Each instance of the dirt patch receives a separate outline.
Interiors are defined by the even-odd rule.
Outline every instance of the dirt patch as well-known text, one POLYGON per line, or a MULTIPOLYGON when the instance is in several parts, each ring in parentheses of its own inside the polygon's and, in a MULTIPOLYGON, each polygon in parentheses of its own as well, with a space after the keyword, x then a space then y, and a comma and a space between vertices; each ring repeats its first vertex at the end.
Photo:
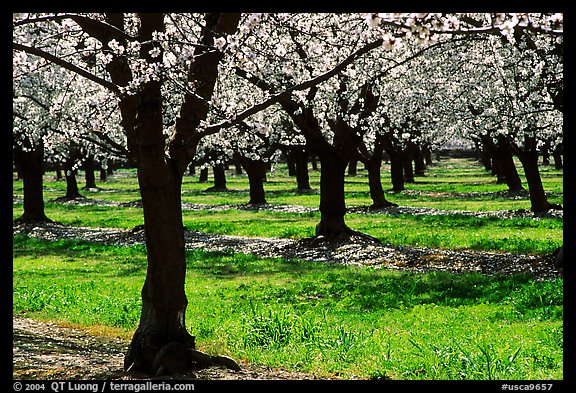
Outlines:
POLYGON ((125 372, 123 368, 124 354, 130 344, 127 340, 116 337, 92 334, 82 329, 67 327, 23 317, 13 317, 13 378, 17 380, 67 380, 71 379, 88 380, 138 380, 181 379, 216 380, 305 380, 318 379, 312 375, 280 369, 250 365, 239 362, 243 370, 234 371, 221 367, 214 367, 181 375, 160 377, 152 377, 141 374, 125 372))

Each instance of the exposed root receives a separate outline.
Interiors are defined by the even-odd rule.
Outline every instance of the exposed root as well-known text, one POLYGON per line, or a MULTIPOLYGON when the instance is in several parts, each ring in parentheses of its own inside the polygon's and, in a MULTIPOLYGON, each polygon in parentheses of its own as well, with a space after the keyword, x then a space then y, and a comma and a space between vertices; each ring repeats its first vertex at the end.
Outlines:
POLYGON ((187 348, 178 342, 172 342, 167 344, 159 350, 155 358, 152 368, 155 375, 157 376, 177 374, 183 374, 190 370, 198 370, 216 366, 223 366, 234 371, 240 371, 241 369, 237 362, 231 358, 226 356, 212 356, 196 349, 187 348))

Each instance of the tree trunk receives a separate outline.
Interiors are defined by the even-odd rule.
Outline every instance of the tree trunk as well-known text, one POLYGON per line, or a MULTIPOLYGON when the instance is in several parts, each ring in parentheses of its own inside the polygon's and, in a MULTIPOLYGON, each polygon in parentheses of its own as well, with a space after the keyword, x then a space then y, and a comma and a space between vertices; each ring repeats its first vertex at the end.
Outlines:
POLYGON ((318 171, 317 158, 314 154, 310 156, 311 163, 312 169, 312 170, 317 171, 318 171))
POLYGON ((293 151, 293 149, 288 149, 286 152, 286 160, 288 171, 288 175, 291 176, 296 176, 296 166, 295 159, 293 151))
POLYGON ((559 170, 563 169, 562 152, 563 154, 563 145, 564 144, 560 143, 555 148, 553 152, 553 156, 555 169, 559 170))
MULTIPOLYGON (((184 350, 195 349, 194 337, 189 334, 185 326, 185 311, 188 302, 185 293, 185 279, 186 265, 180 194, 182 177, 173 161, 166 158, 162 121, 162 112, 161 83, 156 80, 145 83, 139 94, 141 100, 137 108, 139 151, 140 164, 137 171, 143 208, 148 267, 145 281, 142 291, 142 310, 139 325, 133 337, 124 361, 125 369, 158 374, 164 371, 165 364, 160 356, 162 349, 172 343, 177 343, 184 350)), ((151 37, 153 31, 163 31, 162 14, 145 14, 140 17, 145 19, 140 27, 143 37, 151 37)), ((189 359, 183 355, 176 359, 185 368, 189 359)), ((146 52, 150 51, 151 43, 141 45, 146 52)))
POLYGON ((207 191, 225 191, 227 190, 225 170, 224 168, 224 164, 219 163, 213 166, 214 181, 214 185, 206 190, 207 191))
POLYGON ((426 165, 424 157, 424 153, 422 147, 418 145, 417 144, 415 149, 414 156, 414 171, 416 176, 425 176, 426 165))
POLYGON ((24 199, 23 206, 23 215, 16 219, 15 222, 52 222, 45 214, 43 195, 43 176, 44 154, 44 146, 41 140, 38 145, 32 151, 24 151, 21 146, 15 146, 14 151, 15 160, 18 162, 21 168, 23 179, 23 195, 24 199))
POLYGON ((62 174, 62 165, 60 162, 56 162, 55 164, 56 170, 56 181, 61 181, 63 177, 62 174))
POLYGON ((85 184, 84 189, 96 188, 97 187, 95 181, 95 169, 94 156, 90 155, 89 155, 85 157, 84 165, 85 177, 85 184))
POLYGON ((487 171, 491 171, 492 169, 492 160, 490 155, 486 148, 483 145, 479 147, 480 159, 480 161, 483 165, 485 170, 487 171))
POLYGON ((356 160, 351 160, 348 165, 348 171, 347 175, 352 177, 357 175, 357 167, 358 161, 356 160))
POLYGON ((365 164, 368 173, 370 196, 373 202, 369 209, 379 209, 397 205, 386 200, 381 180, 381 168, 382 158, 374 155, 371 159, 366 161, 365 164))
POLYGON ((208 181, 208 168, 206 167, 200 170, 199 180, 198 181, 199 183, 203 183, 208 181))
POLYGON ((250 199, 248 204, 253 205, 259 205, 266 204, 264 185, 263 179, 265 178, 265 173, 266 169, 264 160, 255 160, 245 157, 240 157, 239 159, 248 176, 249 182, 249 187, 250 199))
POLYGON ((106 182, 107 180, 107 174, 105 169, 101 168, 99 170, 99 180, 102 182, 106 182))
POLYGON ((191 176, 195 176, 196 172, 196 167, 194 163, 195 162, 191 162, 188 167, 188 175, 191 176))
MULTIPOLYGON (((213 41, 216 33, 235 31, 240 18, 239 14, 209 14, 205 16, 206 25, 202 29, 199 50, 195 55, 189 71, 189 81, 195 83, 195 94, 187 94, 176 123, 176 132, 169 146, 169 155, 165 155, 165 140, 163 135, 161 82, 152 80, 145 83, 139 92, 135 118, 139 120, 136 127, 138 147, 136 156, 139 157, 138 177, 142 199, 148 263, 147 275, 142 291, 142 309, 140 321, 124 361, 124 368, 149 373, 180 373, 190 368, 195 358, 195 338, 188 333, 185 324, 185 313, 188 301, 185 292, 185 281, 186 265, 181 205, 181 192, 182 176, 194 156, 200 136, 195 132, 200 121, 205 119, 218 70, 218 64, 222 56, 221 52, 206 49, 213 41)), ((148 62, 156 62, 149 53, 157 44, 152 39, 153 31, 164 32, 164 14, 143 13, 139 15, 141 21, 138 38, 141 43, 141 52, 148 62)), ((213 362, 216 358, 204 354, 203 358, 213 362)), ((239 366, 229 358, 237 371, 239 366)))
POLYGON ((549 140, 545 140, 543 145, 542 148, 542 165, 548 166, 549 164, 550 166, 550 142, 549 140))
POLYGON ((514 162, 512 153, 512 149, 509 142, 505 138, 501 136, 498 142, 496 147, 496 151, 502 172, 506 179, 506 182, 510 192, 515 192, 524 190, 521 180, 518 174, 517 169, 514 162))
POLYGON ((344 221, 344 215, 346 214, 345 199, 345 173, 347 162, 336 154, 322 154, 320 157, 321 172, 320 177, 320 205, 321 219, 319 223, 316 227, 316 236, 337 237, 342 237, 350 233, 350 228, 347 227, 344 221))
POLYGON ((76 149, 72 149, 69 156, 63 163, 64 174, 66 181, 66 193, 65 198, 70 199, 81 198, 82 196, 79 191, 76 175, 76 169, 74 169, 74 166, 80 157, 80 151, 76 149))
POLYGON ((531 211, 536 212, 542 212, 553 208, 556 209, 561 209, 561 206, 548 203, 541 179, 538 164, 538 152, 536 149, 536 142, 535 138, 526 137, 524 149, 515 148, 515 151, 522 164, 525 174, 529 189, 531 205, 531 211))
POLYGON ((390 164, 392 188, 393 192, 400 192, 405 189, 404 176, 404 169, 403 167, 404 163, 404 159, 402 153, 393 152, 389 152, 390 158, 390 164))
POLYGON ((311 190, 309 181, 308 166, 308 156, 307 151, 303 148, 297 148, 292 151, 293 155, 295 164, 295 171, 297 183, 297 189, 300 191, 307 191, 311 190))

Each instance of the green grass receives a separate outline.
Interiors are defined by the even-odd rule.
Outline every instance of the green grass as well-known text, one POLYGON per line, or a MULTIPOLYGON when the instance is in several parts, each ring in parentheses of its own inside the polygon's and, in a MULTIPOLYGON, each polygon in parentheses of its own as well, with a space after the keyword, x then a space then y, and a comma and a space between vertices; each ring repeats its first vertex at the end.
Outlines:
MULTIPOLYGON (((536 282, 525 276, 487 276, 472 274, 455 275, 443 272, 420 274, 280 259, 264 259, 242 254, 195 251, 187 252, 186 292, 189 302, 185 319, 200 348, 211 353, 226 354, 244 362, 307 372, 321 377, 419 379, 562 379, 563 308, 562 280, 536 282)), ((77 241, 61 240, 54 243, 15 235, 13 248, 14 280, 13 312, 40 319, 52 319, 76 324, 109 326, 125 331, 128 338, 137 325, 140 308, 140 292, 146 272, 146 254, 143 246, 120 247, 77 241)))
MULTIPOLYGON (((348 226, 379 238, 385 243, 409 246, 543 254, 551 252, 562 244, 563 222, 559 219, 505 219, 468 217, 458 214, 435 216, 425 216, 374 214, 347 214, 346 219, 348 226)), ((425 177, 417 177, 417 183, 407 185, 407 189, 421 193, 388 194, 387 199, 402 206, 429 207, 447 210, 484 211, 526 209, 530 208, 529 197, 509 198, 501 196, 466 193, 494 193, 506 190, 506 185, 496 184, 495 179, 474 161, 465 159, 446 159, 429 168, 425 177)), ((231 235, 277 237, 298 239, 312 235, 320 217, 318 212, 296 214, 273 212, 258 212, 241 210, 183 211, 183 223, 189 230, 231 235)), ((142 210, 136 208, 101 206, 71 206, 46 202, 46 213, 50 218, 68 225, 99 227, 131 228, 143 224, 142 210)), ((185 176, 182 188, 182 202, 213 205, 230 204, 245 204, 248 200, 248 183, 246 175, 235 175, 228 171, 228 192, 204 192, 211 183, 198 183, 197 178, 185 176)), ((301 205, 317 209, 319 205, 319 193, 300 194, 295 191, 295 180, 287 175, 286 165, 280 165, 269 175, 265 185, 267 201, 271 204, 301 205)), ((140 199, 134 169, 119 171, 106 182, 97 183, 101 190, 97 192, 81 191, 89 198, 120 202, 128 202, 140 199)), ((347 206, 366 206, 370 204, 366 171, 361 170, 356 177, 347 177, 346 190, 347 206)), ((562 203, 562 172, 549 167, 541 167, 545 188, 550 194, 549 202, 562 203)), ((49 201, 65 193, 65 182, 55 182, 51 173, 45 176, 45 199, 49 201)), ((310 185, 317 190, 319 186, 319 172, 310 170, 310 185)), ((22 182, 14 182, 13 192, 15 197, 22 197, 22 182)), ((13 218, 19 217, 23 212, 21 203, 14 203, 13 218)), ((383 165, 384 187, 388 178, 389 165, 383 165)))

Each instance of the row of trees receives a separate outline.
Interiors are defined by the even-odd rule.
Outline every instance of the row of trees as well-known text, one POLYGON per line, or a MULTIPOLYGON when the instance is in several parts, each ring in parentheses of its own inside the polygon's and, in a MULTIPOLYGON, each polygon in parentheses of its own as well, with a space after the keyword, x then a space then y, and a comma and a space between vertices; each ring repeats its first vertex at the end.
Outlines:
MULTIPOLYGON (((73 150, 90 142, 96 155, 106 151, 125 156, 137 170, 144 215, 149 268, 142 292, 143 305, 140 323, 125 358, 125 368, 149 372, 164 370, 167 349, 180 348, 172 357, 189 364, 196 344, 183 323, 187 300, 184 292, 185 258, 180 194, 183 175, 198 152, 216 152, 215 163, 227 156, 240 158, 252 184, 262 179, 262 159, 267 160, 279 146, 303 147, 320 160, 320 221, 315 229, 318 236, 344 238, 357 233, 345 224, 344 175, 350 161, 362 161, 369 171, 371 194, 386 206, 379 175, 384 150, 389 153, 394 174, 417 148, 425 150, 453 138, 506 139, 523 164, 528 179, 533 211, 554 207, 540 202, 539 177, 533 158, 540 142, 562 139, 562 14, 103 14, 19 14, 14 17, 13 39, 14 89, 13 140, 16 154, 33 154, 22 161, 37 166, 46 150, 73 150)), ((25 202, 30 187, 38 187, 38 178, 29 179, 24 173, 25 202)))

